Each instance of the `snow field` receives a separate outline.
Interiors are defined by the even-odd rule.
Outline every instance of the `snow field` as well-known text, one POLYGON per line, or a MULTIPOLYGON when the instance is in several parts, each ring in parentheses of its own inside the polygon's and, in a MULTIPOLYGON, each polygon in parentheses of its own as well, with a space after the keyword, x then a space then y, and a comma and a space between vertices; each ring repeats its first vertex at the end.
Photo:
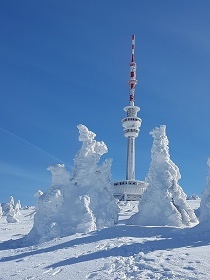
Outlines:
MULTIPOLYGON (((72 280, 91 279, 95 280, 108 279, 114 280, 119 279, 163 279, 189 279, 208 280, 210 267, 209 259, 210 251, 210 232, 201 233, 190 228, 185 229, 181 229, 173 227, 151 227, 131 226, 125 225, 125 217, 133 214, 136 209, 136 203, 129 202, 125 203, 120 202, 120 217, 123 217, 118 226, 107 228, 87 234, 76 234, 61 238, 56 238, 52 240, 41 244, 30 246, 24 246, 23 241, 23 235, 30 231, 33 223, 33 209, 21 210, 20 223, 8 224, 4 216, 0 222, 0 279, 4 280, 41 279, 68 279, 72 280)), ((199 206, 199 201, 193 201, 189 203, 195 207, 199 206)))

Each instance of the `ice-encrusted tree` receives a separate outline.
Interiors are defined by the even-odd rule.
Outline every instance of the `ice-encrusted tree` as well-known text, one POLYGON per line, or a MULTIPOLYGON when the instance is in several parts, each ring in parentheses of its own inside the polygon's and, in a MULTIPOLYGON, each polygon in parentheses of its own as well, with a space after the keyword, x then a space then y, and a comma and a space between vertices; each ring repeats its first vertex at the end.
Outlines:
POLYGON ((8 223, 14 223, 19 222, 18 218, 17 217, 20 213, 18 208, 20 204, 20 202, 19 200, 15 206, 15 204, 13 196, 10 196, 10 202, 8 204, 8 211, 6 215, 7 217, 6 219, 8 223), (16 206, 17 204, 17 208, 16 206))
POLYGON ((15 206, 14 197, 12 196, 10 196, 10 202, 9 203, 13 209, 15 206))
POLYGON ((2 208, 0 203, 0 220, 2 218, 3 214, 2 208))
POLYGON ((17 216, 20 215, 20 210, 21 204, 19 199, 15 206, 15 204, 13 196, 10 196, 10 201, 7 203, 3 203, 1 204, 2 208, 3 215, 7 217, 6 219, 8 223, 14 223, 19 222, 17 216))
POLYGON ((39 190, 34 194, 34 198, 35 197, 39 198, 43 193, 43 191, 39 190))
POLYGON ((16 215, 15 209, 11 208, 8 214, 7 215, 6 219, 8 223, 15 223, 19 222, 18 218, 17 217, 17 213, 16 215))
POLYGON ((161 126, 156 128, 150 133, 154 139, 151 151, 151 161, 149 170, 146 179, 149 185, 147 189, 144 193, 139 206, 139 212, 132 216, 128 221, 129 224, 135 224, 147 226, 179 226, 177 227, 187 226, 193 223, 197 223, 197 219, 193 211, 186 201, 186 195, 179 185, 178 181, 181 177, 178 167, 173 162, 170 158, 168 143, 168 139, 166 133, 166 125, 161 126))
MULTIPOLYGON (((201 199, 200 208, 200 214, 199 221, 200 219, 200 224, 209 224, 210 226, 210 170, 209 168, 209 173, 207 177, 207 182, 206 187, 204 191, 201 199)), ((207 163, 210 168, 210 158, 209 158, 207 163)))
POLYGON ((21 203, 20 200, 18 200, 14 207, 15 213, 17 215, 21 215, 20 211, 22 206, 21 207, 21 203))
POLYGON ((115 202, 113 195, 113 188, 111 182, 111 160, 105 160, 103 164, 99 166, 99 161, 102 155, 108 151, 105 143, 94 140, 96 134, 88 130, 86 126, 82 125, 78 125, 79 133, 79 139, 82 143, 82 146, 75 157, 73 171, 71 176, 63 164, 58 164, 48 167, 52 174, 52 186, 38 198, 34 220, 34 225, 28 237, 36 242, 40 242, 57 237, 70 235, 79 232, 86 233, 106 227, 112 226, 117 222, 119 209, 115 202))

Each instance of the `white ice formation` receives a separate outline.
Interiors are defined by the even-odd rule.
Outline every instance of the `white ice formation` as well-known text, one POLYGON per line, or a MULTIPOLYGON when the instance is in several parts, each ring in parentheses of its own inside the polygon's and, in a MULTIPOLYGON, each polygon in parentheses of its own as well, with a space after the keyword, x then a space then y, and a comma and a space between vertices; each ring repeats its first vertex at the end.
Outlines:
POLYGON ((39 198, 37 204, 33 228, 27 237, 37 242, 42 242, 56 237, 65 236, 80 232, 85 233, 112 226, 117 222, 119 209, 115 202, 113 195, 113 188, 111 182, 111 160, 105 160, 103 164, 99 165, 98 163, 102 155, 107 152, 107 148, 104 142, 98 142, 94 139, 96 135, 92 132, 88 130, 86 126, 82 125, 78 125, 79 133, 79 139, 82 143, 82 147, 78 152, 74 160, 74 164, 73 175, 71 176, 63 164, 58 164, 48 167, 52 174, 52 186, 43 194, 39 198))
POLYGON ((43 193, 41 190, 39 190, 34 194, 34 198, 35 197, 39 198, 43 193))
POLYGON ((178 183, 178 181, 181 177, 178 167, 174 164, 170 158, 168 143, 168 139, 166 135, 166 126, 164 124, 158 128, 156 128, 150 133, 154 139, 151 151, 151 161, 149 171, 146 180, 149 185, 142 198, 140 201, 139 211, 131 217, 128 221, 129 224, 136 224, 144 226, 175 226, 179 227, 188 226, 192 224, 197 223, 197 219, 193 211, 186 201, 186 195, 178 183))
MULTIPOLYGON (((210 170, 209 168, 209 173, 207 177, 207 182, 206 187, 204 191, 201 199, 200 210, 200 214, 199 221, 200 219, 200 224, 208 224, 208 225, 210 229, 210 170)), ((210 158, 209 158, 207 163, 210 168, 210 158)))
POLYGON ((19 221, 16 214, 14 209, 11 209, 9 213, 7 215, 6 219, 8 223, 14 223, 19 222, 19 221))
POLYGON ((2 208, 0 203, 0 220, 3 215, 3 213, 2 208))
POLYGON ((15 204, 13 196, 10 196, 10 200, 9 203, 3 203, 1 204, 2 208, 2 214, 5 216, 8 223, 15 223, 20 221, 18 219, 17 216, 20 215, 21 204, 19 199, 15 206, 15 204))

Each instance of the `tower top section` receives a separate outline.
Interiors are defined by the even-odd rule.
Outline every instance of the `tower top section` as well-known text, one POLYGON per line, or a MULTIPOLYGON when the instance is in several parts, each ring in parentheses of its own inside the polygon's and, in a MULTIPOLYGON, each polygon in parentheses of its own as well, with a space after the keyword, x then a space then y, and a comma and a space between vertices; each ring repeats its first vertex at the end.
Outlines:
POLYGON ((129 84, 130 89, 129 92, 129 104, 130 106, 134 106, 135 98, 135 87, 137 83, 136 76, 136 64, 134 55, 135 51, 135 35, 132 35, 132 52, 130 66, 130 78, 128 82, 129 84))
POLYGON ((134 62, 134 58, 135 46, 135 35, 132 35, 132 53, 131 62, 134 62))

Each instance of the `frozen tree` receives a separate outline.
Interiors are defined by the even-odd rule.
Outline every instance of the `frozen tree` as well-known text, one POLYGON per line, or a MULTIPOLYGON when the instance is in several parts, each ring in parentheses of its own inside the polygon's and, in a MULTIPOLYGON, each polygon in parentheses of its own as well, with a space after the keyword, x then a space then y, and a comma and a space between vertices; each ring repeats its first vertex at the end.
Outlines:
POLYGON ((14 208, 15 204, 13 196, 10 196, 10 200, 9 204, 11 205, 11 208, 14 208))
POLYGON ((0 203, 0 220, 3 215, 3 213, 2 208, 0 203))
POLYGON ((6 219, 8 223, 15 223, 19 222, 19 221, 16 214, 14 209, 11 209, 9 213, 7 215, 6 219))
POLYGON ((152 158, 148 174, 146 180, 149 185, 147 189, 144 193, 139 206, 139 212, 134 215, 129 219, 128 224, 134 224, 152 226, 162 226, 166 225, 171 226, 188 226, 198 221, 193 211, 188 204, 186 200, 186 195, 178 183, 178 181, 181 177, 178 167, 174 164, 170 158, 168 143, 168 139, 166 135, 166 126, 163 125, 158 128, 156 128, 150 133, 154 139, 151 151, 151 158, 152 158))
POLYGON ((197 195, 195 194, 191 194, 193 195, 187 196, 187 200, 197 200, 201 198, 197 195))
POLYGON ((20 215, 21 205, 21 203, 19 199, 14 207, 15 213, 15 215, 20 215))
POLYGON ((6 219, 8 223, 15 223, 20 221, 18 219, 17 216, 20 215, 20 211, 19 211, 21 207, 21 204, 19 199, 17 203, 16 202, 16 206, 15 204, 13 196, 10 196, 10 199, 9 203, 5 203, 4 206, 4 211, 5 209, 4 214, 6 215, 6 219))
POLYGON ((15 204, 13 196, 10 196, 10 201, 7 203, 2 203, 2 205, 3 215, 6 216, 12 213, 12 212, 15 208, 15 204))
POLYGON ((35 197, 39 198, 42 194, 43 196, 43 192, 40 190, 39 190, 34 194, 34 198, 35 197))
POLYGON ((70 179, 70 175, 68 171, 66 169, 64 164, 56 164, 49 167, 48 168, 49 171, 51 171, 52 177, 52 188, 57 188, 57 186, 64 186, 69 184, 70 179))
MULTIPOLYGON (((200 215, 199 219, 201 224, 206 223, 210 224, 210 170, 209 168, 209 173, 207 177, 207 184, 202 196, 201 200, 200 209, 200 215)), ((210 168, 210 158, 209 158, 207 163, 210 168)))
POLYGON ((2 203, 1 205, 2 211, 4 216, 6 216, 6 219, 8 223, 15 223, 20 221, 18 219, 17 216, 20 215, 21 204, 19 199, 16 204, 15 204, 13 196, 10 196, 10 201, 7 203, 2 203))
POLYGON ((86 233, 99 229, 112 226, 117 222, 119 209, 116 204, 113 196, 113 192, 110 175, 111 164, 111 160, 105 160, 103 164, 99 166, 99 161, 102 155, 108 151, 104 142, 98 142, 94 139, 96 135, 92 132, 88 130, 86 126, 82 125, 78 125, 79 133, 79 141, 82 141, 82 146, 75 157, 74 162, 74 168, 71 176, 63 164, 56 164, 48 168, 52 174, 52 186, 44 193, 39 197, 36 208, 36 213, 34 219, 34 225, 28 237, 39 242, 51 239, 55 237, 65 236, 79 232, 86 233))

